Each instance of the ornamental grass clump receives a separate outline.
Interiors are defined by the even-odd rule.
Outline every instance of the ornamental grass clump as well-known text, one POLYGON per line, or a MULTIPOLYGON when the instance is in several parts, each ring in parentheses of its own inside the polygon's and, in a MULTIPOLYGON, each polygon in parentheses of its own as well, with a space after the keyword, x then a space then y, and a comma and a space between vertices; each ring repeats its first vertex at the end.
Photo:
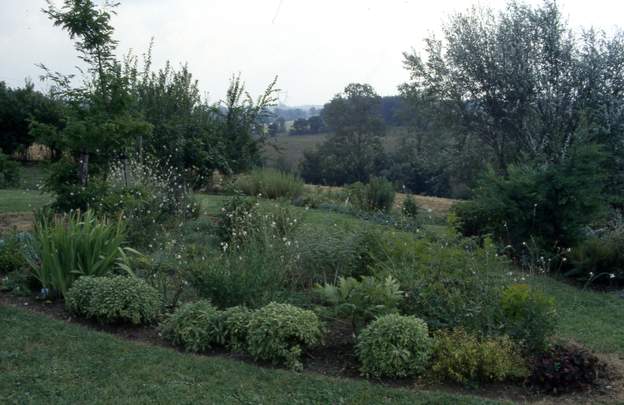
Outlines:
POLYGON ((50 216, 40 212, 36 217, 33 234, 34 238, 26 250, 26 258, 32 270, 34 276, 48 293, 64 296, 75 280, 82 276, 103 276, 111 273, 117 269, 128 270, 127 256, 123 247, 125 236, 125 226, 123 221, 110 221, 106 219, 97 219, 93 211, 89 210, 83 213, 78 211, 62 216, 50 216))

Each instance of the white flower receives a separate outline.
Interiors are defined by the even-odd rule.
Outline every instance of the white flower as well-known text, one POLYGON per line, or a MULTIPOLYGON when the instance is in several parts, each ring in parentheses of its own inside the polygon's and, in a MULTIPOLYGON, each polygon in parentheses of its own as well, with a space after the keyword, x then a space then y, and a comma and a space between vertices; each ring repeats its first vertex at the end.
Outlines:
POLYGON ((610 280, 611 279, 615 278, 615 274, 611 273, 609 276, 610 280))

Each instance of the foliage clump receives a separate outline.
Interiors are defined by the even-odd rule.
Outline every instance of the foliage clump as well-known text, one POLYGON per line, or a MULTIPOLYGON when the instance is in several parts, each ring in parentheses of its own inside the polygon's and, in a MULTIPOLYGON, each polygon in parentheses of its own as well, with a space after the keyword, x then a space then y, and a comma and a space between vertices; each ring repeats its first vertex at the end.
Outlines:
POLYGON ((103 323, 129 322, 135 324, 152 323, 158 318, 161 306, 160 297, 157 291, 140 278, 123 276, 105 277, 94 277, 84 276, 75 281, 66 294, 65 301, 66 306, 69 311, 83 317, 93 319, 103 323))
POLYGON ((248 173, 239 175, 233 185, 234 189, 238 190, 249 196, 259 196, 271 199, 284 198, 292 199, 302 194, 304 185, 303 180, 292 174, 269 168, 255 169, 248 173))
POLYGON ((360 370, 365 376, 380 377, 405 377, 417 375, 423 372, 428 364, 431 353, 432 344, 427 325, 424 321, 413 316, 404 316, 396 314, 390 314, 382 316, 369 324, 358 336, 356 350, 361 366, 360 370))
POLYGON ((528 372, 525 362, 514 344, 508 337, 479 338, 476 334, 470 334, 460 327, 452 330, 444 330, 438 331, 434 334, 432 369, 433 374, 440 378, 462 384, 467 384, 480 382, 501 381, 509 379, 519 379, 527 376, 528 372))
POLYGON ((347 188, 347 192, 352 204, 359 209, 367 211, 379 211, 386 212, 390 211, 393 205, 395 197, 394 185, 384 178, 373 177, 365 184, 357 182, 351 185, 347 188))
POLYGON ((247 347, 248 353, 257 360, 271 361, 276 364, 284 364, 289 368, 296 370, 301 370, 303 366, 300 359, 304 349, 319 343, 322 337, 320 321, 315 313, 309 310, 302 309, 289 304, 282 304, 273 302, 255 311, 252 315, 248 325, 247 347))
POLYGON ((19 184, 20 175, 19 173, 18 164, 10 159, 9 156, 5 155, 0 148, 0 189, 14 187, 19 184))
POLYGON ((243 306, 233 306, 223 311, 223 337, 226 347, 230 350, 236 352, 245 352, 247 348, 247 338, 249 326, 249 322, 253 313, 252 311, 243 306))
POLYGON ((557 320, 554 299, 547 297, 539 291, 531 288, 525 284, 518 284, 506 288, 502 293, 500 305, 503 313, 504 331, 529 351, 536 351, 543 350, 547 347, 548 339, 554 332, 557 320))
POLYGON ((105 219, 98 219, 92 211, 81 213, 77 211, 70 214, 49 218, 48 213, 40 212, 36 218, 32 241, 27 248, 26 257, 35 277, 50 294, 57 294, 64 295, 79 276, 101 276, 109 274, 118 269, 128 270, 128 257, 123 247, 126 234, 123 221, 112 222, 105 219))
POLYGON ((163 337, 167 340, 187 351, 194 352, 204 352, 209 350, 218 345, 223 344, 223 340, 222 313, 208 301, 201 300, 196 302, 184 304, 165 320, 160 326, 160 330, 163 337))

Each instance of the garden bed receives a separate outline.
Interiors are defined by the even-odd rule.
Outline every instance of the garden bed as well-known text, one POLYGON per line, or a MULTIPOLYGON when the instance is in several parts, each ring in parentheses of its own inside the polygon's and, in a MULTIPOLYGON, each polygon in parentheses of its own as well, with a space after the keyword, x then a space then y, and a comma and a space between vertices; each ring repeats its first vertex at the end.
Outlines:
MULTIPOLYGON (((428 378, 388 379, 372 379, 368 381, 388 387, 403 388, 419 391, 432 391, 458 395, 474 395, 488 399, 527 403, 553 404, 598 403, 618 403, 624 399, 624 379, 622 379, 623 362, 616 356, 600 354, 601 361, 607 361, 610 372, 600 380, 598 384, 589 391, 556 396, 544 395, 526 386, 507 383, 493 383, 469 388, 451 384, 444 384, 428 378)), ((76 317, 68 313, 61 301, 45 301, 27 297, 18 297, 0 292, 0 305, 9 306, 40 314, 52 319, 113 335, 122 339, 146 345, 178 349, 162 338, 154 325, 104 324, 76 317)), ((353 351, 354 339, 349 329, 334 324, 326 337, 326 345, 315 347, 305 353, 304 360, 305 368, 304 375, 321 374, 327 376, 345 378, 355 380, 364 380, 358 370, 359 365, 353 351)), ((274 369, 277 367, 265 362, 254 362, 249 356, 235 353, 229 353, 222 349, 216 347, 201 356, 216 357, 252 364, 263 368, 274 369)))

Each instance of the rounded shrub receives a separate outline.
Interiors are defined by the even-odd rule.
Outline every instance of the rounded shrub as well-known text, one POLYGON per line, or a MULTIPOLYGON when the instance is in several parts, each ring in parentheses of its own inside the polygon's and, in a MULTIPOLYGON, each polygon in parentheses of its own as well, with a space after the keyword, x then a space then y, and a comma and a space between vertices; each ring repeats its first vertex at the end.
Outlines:
POLYGON ((292 369, 298 370, 302 369, 300 357, 304 348, 317 344, 321 338, 321 327, 319 319, 314 312, 296 307, 292 305, 272 302, 253 313, 248 324, 247 347, 249 353, 257 360, 271 361, 275 364, 283 364, 292 369))
POLYGON ((162 336, 167 340, 187 351, 194 352, 201 352, 210 350, 213 346, 223 344, 223 328, 222 326, 223 314, 207 300, 200 300, 200 301, 184 304, 179 308, 161 324, 160 329, 162 336))
POLYGON ((527 284, 518 284, 510 286, 503 290, 501 298, 501 306, 504 318, 505 332, 513 338, 518 341, 528 350, 533 351, 537 351, 545 349, 548 343, 548 339, 554 332, 557 320, 554 299, 546 296, 539 291, 532 289, 527 284))
POLYGON ((419 374, 425 370, 431 354, 431 340, 428 334, 427 324, 422 320, 413 316, 404 316, 396 314, 390 314, 378 318, 367 326, 360 334, 357 340, 356 351, 361 364, 360 369, 364 376, 379 377, 406 377, 419 374))
POLYGON ((223 313, 223 336, 226 347, 231 351, 242 352, 246 350, 249 322, 253 312, 244 306, 236 306, 226 309, 223 313))
POLYGON ((104 323, 130 322, 134 324, 151 323, 158 318, 161 305, 161 299, 158 292, 143 280, 135 277, 116 276, 112 277, 95 277, 83 276, 78 279, 68 291, 65 297, 65 303, 68 310, 76 315, 97 320, 104 323))
POLYGON ((511 340, 507 337, 487 338, 481 339, 475 335, 467 332, 463 329, 458 328, 451 331, 447 330, 439 331, 434 335, 432 371, 438 378, 462 384, 492 381, 502 381, 508 379, 526 377, 528 373, 525 363, 511 340))

